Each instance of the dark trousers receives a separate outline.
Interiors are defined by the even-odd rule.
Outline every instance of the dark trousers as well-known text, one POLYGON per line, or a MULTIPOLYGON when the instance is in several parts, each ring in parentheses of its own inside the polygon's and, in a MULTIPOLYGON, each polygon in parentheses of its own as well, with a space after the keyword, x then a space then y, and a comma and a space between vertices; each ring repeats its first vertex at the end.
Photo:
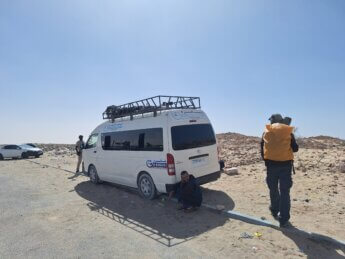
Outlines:
POLYGON ((200 207, 202 202, 202 198, 195 198, 191 196, 187 197, 186 198, 183 194, 182 196, 182 192, 179 186, 176 191, 175 196, 178 200, 178 202, 182 204, 183 206, 183 208, 196 207, 200 207))
POLYGON ((292 169, 292 165, 288 164, 289 165, 267 165, 267 176, 266 181, 270 192, 271 208, 272 213, 276 213, 280 212, 280 222, 287 222, 290 218, 290 209, 291 205, 290 198, 290 189, 293 183, 291 173, 292 169))

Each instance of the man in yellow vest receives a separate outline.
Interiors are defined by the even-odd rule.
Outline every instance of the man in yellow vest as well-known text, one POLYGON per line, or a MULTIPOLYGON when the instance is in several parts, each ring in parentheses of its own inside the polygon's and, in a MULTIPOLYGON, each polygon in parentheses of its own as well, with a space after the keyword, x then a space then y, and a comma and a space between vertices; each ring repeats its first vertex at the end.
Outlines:
POLYGON ((299 148, 294 137, 293 132, 294 128, 290 126, 291 119, 287 117, 283 119, 280 114, 274 114, 269 119, 271 123, 266 126, 262 139, 261 146, 261 153, 267 168, 267 175, 266 180, 270 193, 270 199, 271 201, 270 210, 273 217, 279 220, 281 227, 287 227, 290 216, 290 189, 292 186, 292 177, 293 161, 294 157, 293 152, 297 152, 299 148))

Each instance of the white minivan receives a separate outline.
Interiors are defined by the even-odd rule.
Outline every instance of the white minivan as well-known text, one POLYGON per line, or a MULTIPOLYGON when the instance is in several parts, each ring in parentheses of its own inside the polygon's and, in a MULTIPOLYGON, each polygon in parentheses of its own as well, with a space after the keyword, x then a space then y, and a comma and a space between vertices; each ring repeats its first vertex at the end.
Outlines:
POLYGON ((152 112, 152 106, 148 109, 140 106, 140 110, 128 116, 128 112, 134 110, 126 108, 115 117, 106 117, 110 119, 98 126, 91 134, 83 151, 84 164, 92 183, 97 183, 104 181, 137 188, 144 198, 152 199, 159 193, 167 193, 175 188, 175 184, 179 182, 181 172, 185 171, 197 178, 200 184, 217 180, 220 176, 220 167, 218 159, 216 137, 210 121, 205 113, 198 106, 184 105, 173 105, 173 101, 168 103, 158 104, 156 109, 158 112, 152 112))

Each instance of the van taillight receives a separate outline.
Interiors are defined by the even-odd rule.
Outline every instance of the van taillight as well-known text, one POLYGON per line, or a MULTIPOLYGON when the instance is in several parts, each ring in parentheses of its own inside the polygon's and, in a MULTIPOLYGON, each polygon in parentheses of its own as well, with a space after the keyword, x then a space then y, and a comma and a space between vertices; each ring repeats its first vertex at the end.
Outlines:
POLYGON ((167 169, 168 175, 173 176, 171 175, 175 175, 175 167, 174 156, 172 154, 168 153, 167 154, 167 169))
POLYGON ((220 160, 220 148, 217 144, 217 150, 218 160, 220 160))

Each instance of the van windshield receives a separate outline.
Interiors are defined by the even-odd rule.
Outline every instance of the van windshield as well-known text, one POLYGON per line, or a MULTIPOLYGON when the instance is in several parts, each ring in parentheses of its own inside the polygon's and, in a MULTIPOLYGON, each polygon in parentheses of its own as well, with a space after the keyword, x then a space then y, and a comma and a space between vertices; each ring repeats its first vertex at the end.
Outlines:
POLYGON ((212 145, 216 144, 216 140, 214 132, 210 124, 196 124, 192 125, 175 126, 171 128, 172 141, 172 145, 174 150, 182 150, 195 148, 212 145))

